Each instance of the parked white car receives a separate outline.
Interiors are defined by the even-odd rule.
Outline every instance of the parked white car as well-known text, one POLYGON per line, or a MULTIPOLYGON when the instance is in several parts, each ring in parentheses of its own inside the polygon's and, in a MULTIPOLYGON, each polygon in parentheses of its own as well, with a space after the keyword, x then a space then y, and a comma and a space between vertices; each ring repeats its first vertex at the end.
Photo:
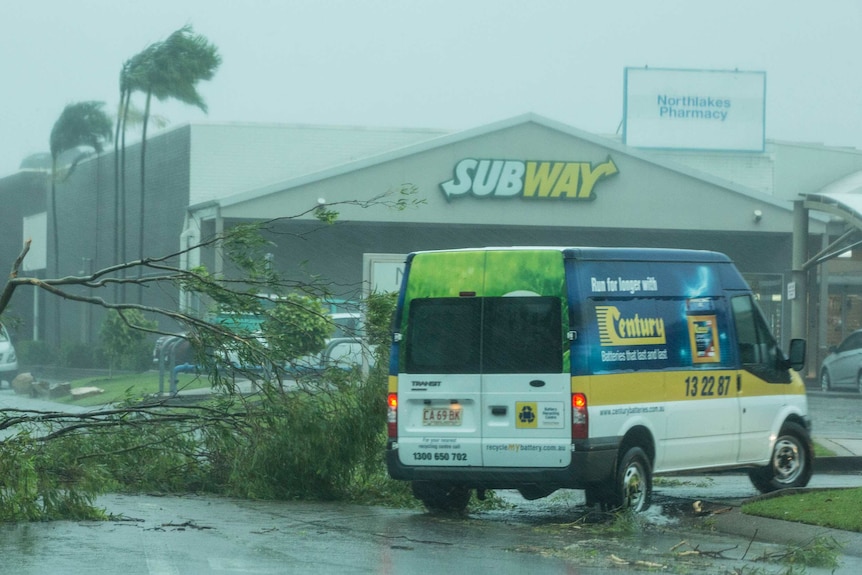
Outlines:
POLYGON ((848 388, 862 392, 862 330, 857 330, 848 335, 838 346, 830 349, 830 354, 823 360, 820 372, 820 381, 822 390, 827 391, 837 388, 848 388))
POLYGON ((11 383, 17 375, 19 367, 16 353, 10 337, 4 325, 0 324, 0 382, 7 381, 11 387, 11 383))

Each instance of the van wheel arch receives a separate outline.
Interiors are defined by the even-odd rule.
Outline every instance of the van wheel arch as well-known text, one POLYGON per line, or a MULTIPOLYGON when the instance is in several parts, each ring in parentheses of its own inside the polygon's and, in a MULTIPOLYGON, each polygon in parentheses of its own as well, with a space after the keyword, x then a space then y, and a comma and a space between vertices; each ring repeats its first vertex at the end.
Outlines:
POLYGON ((645 426, 638 426, 629 430, 623 438, 620 445, 619 451, 620 457, 629 449, 633 447, 638 447, 642 449, 647 456, 651 467, 655 464, 655 443, 651 432, 645 426))

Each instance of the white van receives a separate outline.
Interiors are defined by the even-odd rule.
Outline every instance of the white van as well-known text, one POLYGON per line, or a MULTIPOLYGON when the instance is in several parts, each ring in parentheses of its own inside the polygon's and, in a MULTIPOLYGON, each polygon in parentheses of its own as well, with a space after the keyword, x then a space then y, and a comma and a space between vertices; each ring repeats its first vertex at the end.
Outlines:
POLYGON ((388 471, 393 478, 412 481, 414 494, 431 510, 463 510, 472 490, 517 489, 528 499, 544 497, 561 488, 585 489, 588 504, 639 511, 649 506, 653 474, 748 467, 751 480, 761 492, 806 485, 812 473, 813 458, 805 387, 799 375, 805 353, 804 340, 793 340, 788 360, 772 336, 745 281, 726 255, 705 251, 610 248, 547 248, 523 247, 419 252, 408 255, 395 318, 388 389, 388 471))

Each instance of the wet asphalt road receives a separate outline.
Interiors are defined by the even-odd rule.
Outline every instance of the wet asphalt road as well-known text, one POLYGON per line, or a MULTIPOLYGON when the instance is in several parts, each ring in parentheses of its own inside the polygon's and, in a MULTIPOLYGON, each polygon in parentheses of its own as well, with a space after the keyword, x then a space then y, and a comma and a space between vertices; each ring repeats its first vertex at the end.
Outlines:
MULTIPOLYGON (((115 516, 104 522, 68 522, 6 524, 0 527, 1 572, 28 575, 102 574, 145 575, 192 574, 410 574, 447 573, 544 574, 568 573, 581 575, 659 571, 726 574, 735 572, 782 573, 785 566, 755 561, 759 557, 786 549, 784 545, 714 532, 708 518, 695 518, 688 511, 692 505, 686 494, 718 489, 735 496, 754 493, 741 475, 678 480, 683 484, 657 488, 656 504, 635 524, 622 529, 601 516, 588 515, 580 491, 560 491, 546 499, 527 503, 514 493, 503 492, 511 507, 459 516, 435 516, 419 510, 404 510, 333 503, 260 502, 212 497, 106 496, 98 502, 115 516)), ((837 573, 859 573, 862 563, 858 557, 847 557, 837 573)), ((862 476, 847 479, 830 478, 831 483, 853 482, 862 486, 862 476)), ((708 504, 717 509, 725 505, 719 501, 708 504)), ((808 569, 810 575, 830 572, 808 569)))
MULTIPOLYGON (((114 518, 103 522, 61 522, 0 525, 0 572, 27 575, 101 574, 146 575, 229 573, 414 574, 464 572, 510 574, 569 573, 583 575, 628 572, 676 571, 719 574, 736 572, 785 573, 786 565, 756 561, 765 554, 786 549, 783 544, 713 531, 709 517, 696 517, 690 512, 693 500, 703 500, 719 511, 757 494, 744 475, 729 475, 676 477, 657 481, 654 506, 635 524, 623 530, 586 510, 580 491, 561 491, 545 499, 527 503, 515 493, 502 492, 510 507, 460 516, 435 516, 420 511, 326 503, 245 501, 211 497, 105 496, 98 501, 114 518)), ((814 395, 810 402, 816 421, 831 432, 859 437, 859 398, 814 395)), ((862 486, 862 475, 815 475, 811 487, 862 486)), ((862 573, 862 557, 845 556, 837 573, 862 573)), ((811 575, 833 571, 806 568, 811 575)), ((8 407, 8 397, 3 393, 0 403, 8 407)))

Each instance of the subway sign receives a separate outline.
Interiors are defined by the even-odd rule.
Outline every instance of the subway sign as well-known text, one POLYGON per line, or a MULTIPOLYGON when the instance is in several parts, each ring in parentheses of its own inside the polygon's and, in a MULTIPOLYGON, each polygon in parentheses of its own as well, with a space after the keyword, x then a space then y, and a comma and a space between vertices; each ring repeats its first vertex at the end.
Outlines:
POLYGON ((481 198, 508 198, 574 200, 595 200, 595 186, 603 179, 618 173, 618 168, 609 156, 606 161, 595 165, 589 162, 529 161, 466 158, 458 162, 454 169, 453 178, 439 185, 448 201, 458 198, 470 196, 481 198))

